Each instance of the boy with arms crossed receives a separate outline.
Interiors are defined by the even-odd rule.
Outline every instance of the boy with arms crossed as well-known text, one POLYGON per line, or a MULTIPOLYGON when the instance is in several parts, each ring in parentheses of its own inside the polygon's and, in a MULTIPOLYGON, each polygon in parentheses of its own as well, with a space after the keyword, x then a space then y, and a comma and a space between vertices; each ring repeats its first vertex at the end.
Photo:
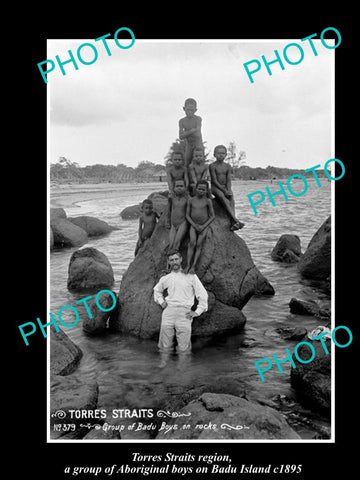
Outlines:
POLYGON ((186 168, 187 168, 192 159, 194 148, 199 147, 203 147, 202 135, 201 130, 202 121, 201 117, 194 114, 197 110, 197 104, 195 100, 191 98, 185 100, 183 109, 186 115, 185 117, 179 120, 179 139, 185 141, 185 148, 184 163, 186 168))

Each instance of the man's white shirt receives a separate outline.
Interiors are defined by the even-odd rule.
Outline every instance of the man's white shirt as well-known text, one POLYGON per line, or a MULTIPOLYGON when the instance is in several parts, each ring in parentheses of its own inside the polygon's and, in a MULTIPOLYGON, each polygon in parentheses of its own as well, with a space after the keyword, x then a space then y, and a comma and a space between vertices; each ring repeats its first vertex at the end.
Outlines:
POLYGON ((200 281, 196 274, 186 274, 181 271, 177 272, 172 272, 160 278, 159 282, 154 286, 154 301, 161 305, 165 300, 169 307, 185 307, 190 310, 194 303, 194 295, 198 301, 198 304, 195 313, 197 316, 208 310, 208 293, 200 281), (163 295, 164 289, 167 289, 168 294, 165 299, 163 295))

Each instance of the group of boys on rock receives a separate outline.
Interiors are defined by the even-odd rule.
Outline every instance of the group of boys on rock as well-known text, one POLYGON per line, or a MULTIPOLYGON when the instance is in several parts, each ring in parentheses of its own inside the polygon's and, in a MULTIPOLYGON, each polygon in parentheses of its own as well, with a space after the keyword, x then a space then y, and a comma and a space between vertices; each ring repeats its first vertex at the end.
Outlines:
MULTIPOLYGON (((179 139, 184 141, 185 151, 172 151, 171 164, 167 169, 167 180, 169 189, 168 202, 169 200, 168 216, 166 220, 166 225, 169 230, 169 251, 179 251, 183 240, 189 230, 189 240, 185 272, 194 273, 201 253, 201 249, 207 234, 208 227, 215 217, 212 201, 212 195, 220 202, 227 212, 232 222, 230 229, 234 231, 242 228, 244 224, 235 217, 235 204, 231 186, 231 166, 224 162, 228 151, 224 145, 217 145, 214 150, 215 162, 206 165, 201 130, 202 118, 196 115, 197 105, 194 99, 190 98, 185 101, 183 109, 186 116, 179 120, 179 139)), ((139 219, 139 225, 138 240, 135 251, 135 255, 146 240, 150 238, 160 217, 153 209, 152 201, 146 198, 142 205, 142 212, 139 219)))

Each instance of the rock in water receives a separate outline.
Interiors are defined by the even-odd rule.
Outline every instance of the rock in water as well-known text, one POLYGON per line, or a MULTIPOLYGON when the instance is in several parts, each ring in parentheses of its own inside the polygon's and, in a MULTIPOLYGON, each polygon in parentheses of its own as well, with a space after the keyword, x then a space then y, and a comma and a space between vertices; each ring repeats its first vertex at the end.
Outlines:
POLYGON ((299 237, 297 235, 287 234, 283 234, 279 239, 277 243, 271 253, 271 258, 276 261, 280 261, 286 263, 294 263, 299 261, 301 254, 301 246, 299 237))
POLYGON ((51 221, 50 225, 53 233, 53 238, 54 246, 61 247, 79 247, 87 243, 88 239, 88 235, 83 229, 69 221, 67 218, 58 217, 51 221))
POLYGON ((315 351, 315 357, 311 362, 309 361, 313 353, 306 344, 301 345, 298 351, 298 355, 303 361, 308 363, 301 363, 294 357, 296 368, 291 370, 291 385, 298 393, 300 399, 308 406, 324 413, 329 414, 331 409, 331 340, 327 338, 325 343, 328 353, 327 355, 320 341, 312 341, 307 338, 306 341, 312 345, 315 351))
POLYGON ((114 279, 112 266, 111 265, 105 254, 92 247, 87 247, 78 250, 73 253, 70 259, 68 273, 67 287, 71 290, 87 290, 99 288, 109 288, 113 285, 114 279))
MULTIPOLYGON (((96 380, 85 380, 79 375, 74 374, 66 376, 51 375, 50 380, 50 422, 52 429, 55 424, 59 425, 64 424, 76 424, 76 430, 80 429, 82 423, 87 423, 88 420, 81 418, 71 417, 70 410, 75 410, 90 415, 97 407, 99 388, 96 380)), ((55 437, 63 436, 66 430, 60 429, 60 432, 51 429, 55 437)), ((92 420, 92 423, 99 423, 95 421, 92 420)), ((86 433, 89 431, 86 428, 86 433)))
MULTIPOLYGON (((246 320, 241 310, 254 294, 274 294, 274 289, 254 265, 248 248, 243 240, 236 234, 230 230, 230 222, 226 213, 216 200, 213 200, 216 217, 209 228, 196 273, 209 293, 209 311, 193 320, 193 335, 203 336, 238 331, 242 328, 246 320)), ((162 308, 153 301, 153 288, 167 268, 167 252, 169 240, 169 231, 165 225, 166 208, 151 238, 141 249, 123 276, 119 294, 119 310, 117 321, 112 324, 114 329, 144 338, 156 338, 160 328, 162 308)), ((188 239, 186 239, 181 249, 185 266, 188 239)))
MULTIPOLYGON (((154 192, 147 197, 149 199, 152 201, 154 210, 160 215, 165 209, 167 205, 168 201, 168 190, 163 192, 154 192)), ((126 207, 120 212, 120 215, 123 220, 138 219, 141 213, 141 203, 126 207)))
POLYGON ((67 220, 81 228, 86 232, 89 237, 98 236, 104 235, 109 233, 115 229, 106 222, 95 217, 83 215, 76 217, 71 217, 67 220))
POLYGON ((51 249, 54 247, 79 247, 88 242, 88 236, 85 230, 69 221, 66 213, 63 208, 50 208, 50 222, 51 238, 50 245, 51 249))
POLYGON ((92 335, 96 335, 104 333, 107 329, 107 325, 110 315, 109 309, 111 309, 113 305, 113 299, 111 295, 107 292, 103 292, 101 299, 101 306, 105 311, 100 309, 96 304, 95 296, 87 301, 88 308, 90 313, 82 316, 80 312, 80 318, 83 318, 82 325, 83 331, 87 334, 92 335))
POLYGON ((321 280, 325 280, 331 275, 331 215, 321 226, 312 238, 304 254, 301 258, 298 264, 298 268, 302 276, 306 278, 321 280))
POLYGON ((59 207, 56 208, 50 208, 50 222, 58 218, 61 218, 66 219, 67 217, 67 215, 64 209, 59 207))
POLYGON ((82 350, 61 330, 58 332, 51 330, 50 337, 50 373, 56 375, 67 375, 73 372, 77 366, 83 354, 82 350))

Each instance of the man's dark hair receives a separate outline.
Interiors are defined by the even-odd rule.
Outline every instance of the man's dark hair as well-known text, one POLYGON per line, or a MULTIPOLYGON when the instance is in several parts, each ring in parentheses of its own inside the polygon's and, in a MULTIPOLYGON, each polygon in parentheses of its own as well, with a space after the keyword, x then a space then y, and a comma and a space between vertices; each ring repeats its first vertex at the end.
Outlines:
POLYGON ((181 253, 177 250, 170 250, 167 255, 168 259, 171 255, 172 256, 176 254, 181 257, 182 257, 181 253))

